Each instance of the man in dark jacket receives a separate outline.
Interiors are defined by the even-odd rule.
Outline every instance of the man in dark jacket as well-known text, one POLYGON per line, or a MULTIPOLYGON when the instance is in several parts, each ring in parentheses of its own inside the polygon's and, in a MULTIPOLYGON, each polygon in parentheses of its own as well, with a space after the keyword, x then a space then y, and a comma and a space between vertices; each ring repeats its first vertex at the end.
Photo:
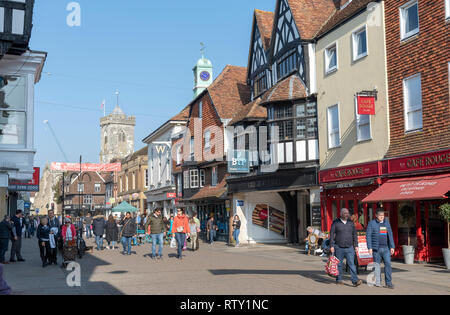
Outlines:
POLYGON ((123 247, 123 254, 126 255, 131 255, 131 242, 132 238, 137 236, 136 235, 137 231, 136 220, 132 217, 130 212, 127 212, 125 217, 121 222, 120 224, 122 225, 121 236, 123 247))
POLYGON ((358 278, 354 261, 355 259, 355 251, 358 251, 358 242, 355 225, 349 218, 349 210, 345 208, 341 208, 341 216, 333 222, 330 233, 330 240, 331 252, 335 254, 340 261, 338 267, 339 274, 336 280, 336 284, 343 284, 342 279, 342 272, 343 259, 345 258, 350 269, 352 282, 354 287, 361 285, 362 281, 358 278))
POLYGON ((161 214, 161 209, 156 209, 148 219, 145 225, 145 230, 151 235, 152 243, 152 252, 151 259, 162 259, 162 253, 164 242, 164 238, 166 231, 166 226, 163 220, 163 216, 161 214), (156 251, 156 247, 157 241, 159 244, 159 249, 158 256, 155 256, 156 251))
POLYGON ((375 268, 376 287, 381 287, 381 259, 383 259, 385 266, 385 279, 386 287, 392 289, 394 288, 392 281, 392 276, 391 257, 394 253, 395 249, 395 245, 393 237, 393 232, 388 220, 385 219, 384 209, 380 208, 376 210, 376 219, 369 222, 366 233, 368 250, 370 254, 373 255, 375 268))
MULTIPOLYGON (((60 222, 56 216, 54 215, 54 211, 49 209, 48 214, 48 224, 50 229, 55 228, 59 229, 55 236, 55 240, 59 240, 62 238, 61 231, 61 226, 60 222)), ((57 265, 57 247, 50 251, 49 256, 49 265, 53 264, 57 265)))
POLYGON ((10 240, 12 237, 12 227, 8 216, 5 216, 3 221, 1 222, 0 223, 0 264, 8 264, 5 260, 5 255, 8 249, 8 245, 10 240))
POLYGON ((103 236, 105 232, 105 228, 106 222, 104 217, 98 212, 97 211, 97 215, 93 217, 92 226, 93 224, 93 233, 95 236, 95 240, 97 245, 97 249, 98 251, 103 250, 103 236))
POLYGON ((17 210, 16 215, 11 218, 12 223, 13 227, 13 235, 11 251, 10 262, 16 262, 15 257, 17 257, 17 261, 22 262, 26 261, 21 256, 22 232, 24 226, 24 222, 22 210, 17 210))

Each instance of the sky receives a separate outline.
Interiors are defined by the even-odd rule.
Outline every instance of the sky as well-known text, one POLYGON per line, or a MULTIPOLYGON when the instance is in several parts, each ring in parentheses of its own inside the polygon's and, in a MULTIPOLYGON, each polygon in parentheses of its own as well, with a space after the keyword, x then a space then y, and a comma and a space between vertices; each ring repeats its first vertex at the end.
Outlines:
POLYGON ((227 64, 247 66, 253 10, 258 9, 274 12, 276 0, 174 0, 170 1, 140 0, 115 1, 105 0, 78 0, 81 10, 81 26, 70 27, 66 21, 68 15, 67 6, 72 0, 43 0, 35 2, 30 49, 49 52, 41 80, 35 87, 35 166, 44 167, 46 163, 66 161, 44 120, 48 120, 53 128, 69 162, 78 162, 79 156, 83 155, 83 162, 99 163, 100 146, 100 118, 104 115, 100 104, 106 99, 106 114, 112 111, 116 103, 115 91, 119 90, 119 105, 126 114, 136 116, 135 139, 135 151, 144 146, 142 139, 184 108, 193 98, 193 75, 192 69, 200 57, 200 41, 206 44, 206 56, 214 64, 213 74, 216 78, 227 64))

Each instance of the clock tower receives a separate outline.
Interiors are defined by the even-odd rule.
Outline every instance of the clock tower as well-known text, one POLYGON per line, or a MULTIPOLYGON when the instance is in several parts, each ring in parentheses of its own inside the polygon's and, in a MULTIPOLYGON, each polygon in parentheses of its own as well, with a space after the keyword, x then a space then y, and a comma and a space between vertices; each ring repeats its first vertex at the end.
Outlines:
POLYGON ((213 81, 213 71, 212 73, 213 67, 211 61, 205 58, 204 53, 204 47, 202 43, 202 56, 197 63, 193 69, 194 75, 194 89, 193 87, 194 95, 194 99, 200 94, 207 88, 210 86, 213 81))

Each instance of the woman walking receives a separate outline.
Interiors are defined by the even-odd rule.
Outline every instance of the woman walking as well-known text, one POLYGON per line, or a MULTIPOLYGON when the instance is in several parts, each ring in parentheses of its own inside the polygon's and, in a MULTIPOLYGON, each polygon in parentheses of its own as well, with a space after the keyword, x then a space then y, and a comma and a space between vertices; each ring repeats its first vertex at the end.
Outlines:
POLYGON ((190 235, 190 246, 192 251, 194 251, 198 249, 197 245, 198 237, 197 230, 198 228, 197 223, 194 217, 191 217, 189 221, 190 235))
POLYGON ((235 215, 233 222, 233 238, 234 238, 236 243, 235 247, 239 247, 239 238, 241 223, 240 219, 238 215, 235 215))
POLYGON ((117 224, 113 216, 109 214, 108 220, 105 226, 106 240, 108 244, 107 249, 115 249, 115 244, 118 239, 118 235, 119 233, 117 224))
POLYGON ((40 221, 40 225, 38 226, 37 233, 38 243, 40 251, 40 254, 42 262, 42 267, 45 268, 50 260, 50 227, 48 224, 48 220, 46 217, 42 217, 40 221))

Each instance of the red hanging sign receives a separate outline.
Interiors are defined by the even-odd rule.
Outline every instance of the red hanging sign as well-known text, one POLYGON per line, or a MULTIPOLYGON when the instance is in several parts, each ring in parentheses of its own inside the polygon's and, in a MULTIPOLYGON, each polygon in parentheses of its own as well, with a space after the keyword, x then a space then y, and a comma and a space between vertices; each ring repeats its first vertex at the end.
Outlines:
POLYGON ((373 96, 357 96, 357 100, 358 112, 359 115, 375 115, 375 97, 373 96))

